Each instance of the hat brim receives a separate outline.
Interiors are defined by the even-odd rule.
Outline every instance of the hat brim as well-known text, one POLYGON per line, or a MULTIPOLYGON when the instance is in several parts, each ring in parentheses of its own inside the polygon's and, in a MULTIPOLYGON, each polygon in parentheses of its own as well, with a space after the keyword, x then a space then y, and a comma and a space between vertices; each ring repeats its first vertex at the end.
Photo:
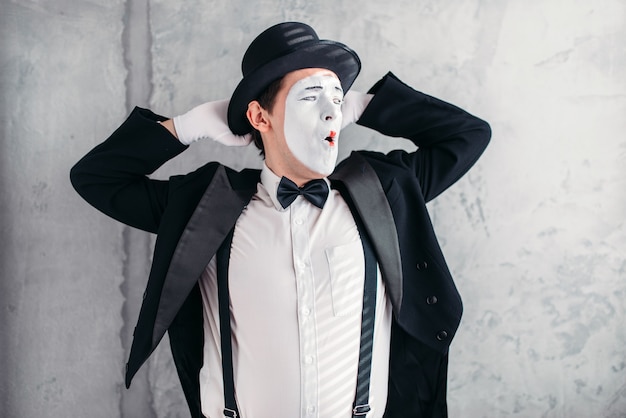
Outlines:
POLYGON ((338 76, 344 93, 349 90, 361 70, 361 63, 357 54, 351 49, 342 43, 326 40, 319 40, 313 44, 301 47, 288 54, 281 56, 258 68, 243 78, 236 88, 231 98, 228 109, 228 122, 230 130, 236 135, 243 135, 251 132, 252 128, 246 116, 248 105, 251 101, 258 99, 259 95, 274 81, 281 78, 289 72, 307 68, 324 68, 332 71, 338 76))

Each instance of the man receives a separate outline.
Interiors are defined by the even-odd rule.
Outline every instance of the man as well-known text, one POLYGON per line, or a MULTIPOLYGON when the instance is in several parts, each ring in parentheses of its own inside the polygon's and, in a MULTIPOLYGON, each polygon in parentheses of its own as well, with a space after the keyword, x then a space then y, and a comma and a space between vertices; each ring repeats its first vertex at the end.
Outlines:
POLYGON ((461 177, 479 157, 491 138, 488 124, 454 106, 413 90, 389 73, 366 94, 347 92, 361 69, 357 54, 341 43, 319 39, 310 26, 291 22, 270 27, 254 40, 243 57, 243 78, 229 101, 207 103, 171 120, 137 108, 119 129, 77 163, 70 174, 74 187, 93 206, 126 224, 158 234, 150 275, 127 366, 126 385, 168 331, 179 376, 193 416, 294 417, 446 417, 447 351, 460 320, 462 305, 434 234, 425 205, 461 177), (192 173, 161 182, 146 177, 164 163, 186 149, 189 143, 205 136, 229 145, 247 145, 253 136, 265 155, 264 169, 236 171, 212 162, 192 173), (387 135, 407 138, 419 146, 416 152, 355 152, 335 168, 340 129, 353 121, 387 135))

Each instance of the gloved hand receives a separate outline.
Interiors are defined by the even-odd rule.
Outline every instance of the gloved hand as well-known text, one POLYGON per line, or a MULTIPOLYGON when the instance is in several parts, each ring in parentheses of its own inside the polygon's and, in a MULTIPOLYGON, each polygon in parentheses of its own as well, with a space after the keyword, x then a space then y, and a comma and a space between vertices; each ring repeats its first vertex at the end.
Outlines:
POLYGON ((353 90, 349 90, 345 95, 341 106, 342 114, 342 129, 348 125, 358 120, 361 116, 367 106, 370 102, 374 95, 362 93, 353 90))
POLYGON ((227 113, 229 102, 228 98, 224 100, 203 103, 184 114, 173 118, 174 125, 179 141, 184 144, 188 145, 200 139, 209 138, 228 146, 247 146, 252 140, 252 136, 248 134, 242 136, 233 134, 228 127, 227 118, 227 113))

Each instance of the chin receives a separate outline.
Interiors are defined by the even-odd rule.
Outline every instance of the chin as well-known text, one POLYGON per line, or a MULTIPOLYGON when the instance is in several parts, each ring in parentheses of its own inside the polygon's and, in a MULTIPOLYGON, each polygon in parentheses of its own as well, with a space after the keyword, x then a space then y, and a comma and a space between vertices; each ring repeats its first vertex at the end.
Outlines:
POLYGON ((321 176, 326 177, 333 173, 336 165, 337 159, 336 153, 335 155, 330 155, 324 160, 328 160, 321 164, 318 164, 316 168, 312 168, 315 172, 319 173, 321 176))
POLYGON ((296 157, 298 161, 301 168, 308 172, 308 177, 313 178, 321 178, 329 176, 334 171, 337 159, 335 155, 327 155, 325 156, 321 156, 316 160, 310 158, 306 161, 301 160, 296 157))
POLYGON ((311 168, 311 171, 320 177, 320 178, 329 176, 334 170, 334 165, 332 166, 311 168))

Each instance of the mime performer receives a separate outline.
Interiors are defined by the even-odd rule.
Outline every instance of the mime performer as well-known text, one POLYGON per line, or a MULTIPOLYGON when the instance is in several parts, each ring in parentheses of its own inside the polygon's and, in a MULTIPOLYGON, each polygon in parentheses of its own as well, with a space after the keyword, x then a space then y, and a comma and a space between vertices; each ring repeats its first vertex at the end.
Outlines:
POLYGON ((126 369, 126 386, 168 331, 173 358, 192 416, 258 418, 447 417, 446 388, 449 345, 460 322, 462 303, 436 238, 425 204, 457 181, 477 160, 490 140, 489 124, 459 108, 417 91, 389 72, 365 94, 349 91, 362 66, 356 53, 342 43, 320 39, 309 25, 290 21, 270 27, 253 40, 242 59, 243 78, 229 100, 207 102, 172 120, 138 107, 109 138, 89 152, 71 170, 71 181, 80 195, 98 210, 132 227, 157 234, 153 261, 126 369), (265 159, 262 169, 235 170, 212 161, 188 174, 157 180, 148 177, 161 165, 185 151, 192 142, 206 137, 230 146, 258 145, 265 159), (418 147, 413 153, 400 150, 389 152, 356 151, 336 165, 341 129, 354 122, 387 136, 407 138, 418 147))

